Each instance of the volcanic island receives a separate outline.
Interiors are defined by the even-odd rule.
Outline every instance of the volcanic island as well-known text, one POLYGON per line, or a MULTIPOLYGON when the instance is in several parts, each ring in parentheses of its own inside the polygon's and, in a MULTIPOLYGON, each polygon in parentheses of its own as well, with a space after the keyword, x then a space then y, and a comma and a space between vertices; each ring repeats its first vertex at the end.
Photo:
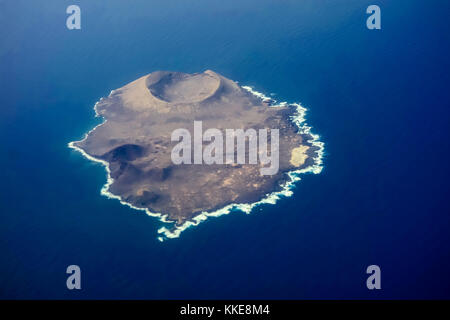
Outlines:
MULTIPOLYGON (((104 121, 88 133, 83 140, 69 143, 70 147, 79 151, 89 159, 104 164, 108 174, 108 181, 102 190, 103 195, 119 199, 122 203, 156 216, 171 226, 160 228, 159 233, 166 237, 177 237, 181 231, 206 219, 206 217, 228 213, 235 208, 248 212, 257 203, 271 202, 269 198, 288 193, 293 182, 299 179, 296 174, 307 172, 320 173, 323 145, 303 122, 304 109, 298 104, 277 103, 273 99, 245 87, 208 69, 202 73, 187 74, 179 72, 155 71, 111 92, 109 96, 100 100, 94 107, 97 116, 103 117, 104 121), (179 143, 171 138, 173 132, 183 127, 194 135, 194 122, 202 122, 203 133, 210 128, 224 131, 228 129, 269 129, 279 129, 279 167, 276 173, 268 175, 261 174, 261 168, 267 165, 260 162, 255 164, 230 162, 207 164, 184 163, 175 164, 171 158, 172 150, 179 143)), ((211 142, 200 141, 203 149, 211 142)), ((246 148, 247 159, 250 149, 246 148)))

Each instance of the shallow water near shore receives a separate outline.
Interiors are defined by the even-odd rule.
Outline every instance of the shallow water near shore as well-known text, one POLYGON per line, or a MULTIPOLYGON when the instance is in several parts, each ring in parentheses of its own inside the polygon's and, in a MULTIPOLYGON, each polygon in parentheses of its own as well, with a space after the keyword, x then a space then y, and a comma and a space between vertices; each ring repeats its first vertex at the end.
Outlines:
POLYGON ((370 1, 347 1, 344 6, 332 1, 242 1, 238 3, 200 0, 196 2, 137 1, 131 6, 122 1, 78 1, 83 17, 81 31, 69 31, 65 27, 67 1, 43 1, 39 4, 17 1, 1 5, 5 26, 0 32, 4 41, 0 48, 1 100, 0 127, 2 182, 0 189, 1 212, 0 219, 0 298, 155 298, 449 298, 450 211, 447 193, 449 147, 445 140, 449 127, 448 58, 449 38, 441 35, 447 24, 445 15, 448 5, 441 2, 397 1, 377 1, 382 10, 382 30, 373 33, 365 28, 365 11, 370 1), (263 93, 274 93, 277 101, 300 102, 307 110, 306 121, 325 144, 324 167, 320 174, 305 174, 295 186, 293 197, 283 198, 275 205, 260 205, 250 215, 234 210, 226 216, 211 219, 183 232, 181 237, 160 243, 154 233, 164 225, 156 219, 99 195, 105 180, 105 169, 66 147, 68 142, 78 140, 101 121, 93 112, 95 101, 132 80, 156 70, 171 70, 192 73, 210 69, 263 93), (365 268, 372 263, 382 266, 382 291, 367 291, 365 268), (77 263, 82 269, 82 291, 66 290, 66 266, 77 263), (411 24, 420 17, 427 24, 411 24))

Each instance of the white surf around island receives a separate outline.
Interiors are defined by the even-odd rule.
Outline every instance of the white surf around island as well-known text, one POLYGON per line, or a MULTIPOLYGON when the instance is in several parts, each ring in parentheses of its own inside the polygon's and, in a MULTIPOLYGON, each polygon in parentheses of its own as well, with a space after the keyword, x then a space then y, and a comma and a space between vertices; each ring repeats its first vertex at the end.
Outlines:
MULTIPOLYGON (((178 238, 183 231, 191 227, 198 225, 209 217, 217 217, 231 213, 234 209, 250 214, 254 208, 263 204, 274 204, 283 197, 289 197, 293 195, 293 188, 296 182, 301 181, 300 174, 309 173, 317 174, 321 172, 323 167, 324 143, 319 140, 319 135, 311 133, 311 127, 306 124, 305 117, 307 109, 303 107, 300 103, 288 103, 286 102, 276 103, 276 100, 265 95, 248 86, 241 86, 246 90, 263 101, 272 103, 271 107, 279 107, 289 105, 296 107, 296 113, 291 119, 297 126, 299 130, 299 134, 307 134, 313 138, 306 142, 317 148, 313 164, 308 167, 301 169, 287 172, 289 180, 280 185, 281 190, 269 193, 259 201, 248 203, 232 203, 218 210, 210 212, 203 212, 192 218, 192 221, 187 221, 181 225, 176 225, 175 222, 167 219, 167 214, 151 212, 149 209, 136 207, 125 201, 120 196, 110 193, 109 188, 114 181, 110 173, 109 163, 103 160, 94 157, 88 154, 83 150, 75 145, 76 142, 80 142, 86 140, 88 135, 106 122, 106 119, 87 133, 81 141, 75 141, 68 143, 68 147, 79 152, 87 159, 101 164, 105 167, 107 174, 107 181, 101 190, 101 195, 111 199, 115 199, 119 200, 121 204, 128 206, 136 210, 144 211, 148 216, 158 217, 161 222, 167 224, 171 224, 171 227, 164 226, 158 229, 158 235, 157 239, 162 242, 167 239, 178 238)), ((94 105, 95 117, 101 117, 96 108, 98 102, 94 105)), ((112 90, 110 96, 114 94, 114 90, 112 90)))

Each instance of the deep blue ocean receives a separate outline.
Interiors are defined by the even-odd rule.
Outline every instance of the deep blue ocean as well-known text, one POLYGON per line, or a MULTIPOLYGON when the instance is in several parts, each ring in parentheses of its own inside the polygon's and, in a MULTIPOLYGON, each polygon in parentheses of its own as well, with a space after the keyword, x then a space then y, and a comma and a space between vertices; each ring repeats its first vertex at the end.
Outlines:
POLYGON ((448 1, 322 0, 242 0, 238 1, 200 0, 71 0, 37 1, 0 0, 0 298, 79 299, 119 298, 134 299, 217 299, 221 298, 332 299, 450 298, 450 172, 449 7, 448 1), (308 108, 307 121, 325 144, 324 168, 321 174, 305 174, 297 185, 294 196, 259 208, 249 215, 239 212, 209 220, 182 233, 181 238, 160 242, 156 239, 160 221, 99 195, 106 178, 104 168, 67 147, 68 142, 79 139, 102 119, 94 118, 93 106, 101 97, 135 79, 158 69, 193 73, 210 69, 282 101, 299 102, 308 108), (366 29, 366 8, 373 3, 381 6, 381 30, 366 29), (81 30, 66 29, 66 8, 73 3, 81 7, 81 30), (366 289, 366 267, 373 264, 381 266, 381 290, 366 289), (82 291, 66 289, 67 265, 80 265, 82 291))

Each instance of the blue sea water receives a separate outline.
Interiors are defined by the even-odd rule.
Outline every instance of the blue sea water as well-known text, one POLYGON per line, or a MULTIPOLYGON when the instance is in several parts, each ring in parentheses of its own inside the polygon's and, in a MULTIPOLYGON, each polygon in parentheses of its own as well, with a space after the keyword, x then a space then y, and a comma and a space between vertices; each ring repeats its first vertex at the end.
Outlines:
POLYGON ((31 1, 0 1, 0 299, 49 298, 201 299, 214 298, 335 299, 450 298, 450 282, 449 127, 450 123, 448 1, 287 0, 193 1, 172 0, 130 1, 77 0, 31 1), (180 238, 159 243, 156 232, 162 224, 158 220, 99 195, 105 180, 105 169, 66 147, 68 142, 79 139, 101 120, 94 117, 93 105, 102 95, 154 70, 198 72, 210 69, 281 100, 300 102, 308 108, 307 121, 325 144, 324 170, 318 175, 304 175, 296 187, 294 196, 256 209, 250 216, 240 212, 209 220, 182 233, 180 238), (82 291, 66 289, 66 266, 78 264, 82 271, 82 291), (367 30, 365 9, 372 3, 381 7, 382 30, 367 30), (81 6, 82 30, 66 29, 66 8, 73 3, 81 6), (366 267, 372 264, 380 265, 382 289, 370 291, 366 288, 366 267))

